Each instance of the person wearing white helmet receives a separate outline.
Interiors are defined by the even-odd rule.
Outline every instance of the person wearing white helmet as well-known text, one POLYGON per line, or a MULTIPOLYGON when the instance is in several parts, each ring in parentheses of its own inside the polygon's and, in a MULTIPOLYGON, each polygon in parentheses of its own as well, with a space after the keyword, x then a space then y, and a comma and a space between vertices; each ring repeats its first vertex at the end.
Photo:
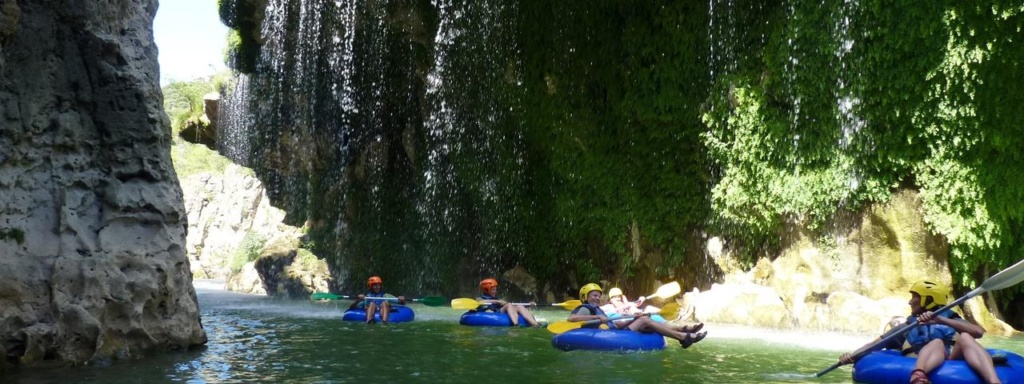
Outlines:
POLYGON ((685 349, 706 338, 707 332, 689 332, 681 327, 674 327, 657 322, 641 314, 634 314, 632 320, 612 322, 599 306, 603 292, 601 287, 595 283, 589 283, 580 288, 579 295, 582 304, 573 310, 567 320, 571 322, 582 322, 601 319, 600 323, 583 325, 584 328, 597 328, 606 323, 610 329, 629 330, 644 333, 655 333, 672 338, 680 342, 681 346, 685 349))
MULTIPOLYGON (((987 383, 1002 383, 996 373, 990 353, 975 339, 981 338, 985 331, 979 326, 963 319, 950 309, 939 313, 932 312, 949 303, 949 290, 945 285, 928 281, 918 281, 910 287, 911 298, 909 302, 911 313, 907 321, 916 316, 920 325, 884 345, 875 346, 879 349, 888 349, 901 350, 905 355, 916 354, 917 358, 914 369, 909 379, 911 384, 930 384, 929 372, 933 371, 947 360, 963 360, 987 383)), ((839 361, 844 364, 854 363, 851 353, 841 355, 839 361)))
POLYGON ((636 301, 629 301, 620 288, 614 287, 608 291, 609 298, 609 302, 601 307, 606 313, 611 314, 616 313, 623 316, 631 316, 635 314, 646 313, 658 313, 659 309, 652 306, 644 306, 646 299, 643 295, 636 301))

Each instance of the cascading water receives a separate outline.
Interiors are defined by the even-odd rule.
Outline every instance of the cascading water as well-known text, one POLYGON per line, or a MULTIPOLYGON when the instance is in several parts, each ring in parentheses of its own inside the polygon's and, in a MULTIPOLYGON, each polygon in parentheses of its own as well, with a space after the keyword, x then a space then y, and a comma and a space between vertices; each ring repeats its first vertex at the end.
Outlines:
MULTIPOLYGON (((683 280, 685 285, 705 289, 726 272, 705 254, 707 237, 728 236, 741 265, 775 255, 785 243, 780 235, 818 229, 838 211, 887 199, 893 187, 920 181, 938 190, 964 181, 963 196, 921 193, 943 203, 928 205, 958 247, 998 247, 996 226, 1010 225, 1024 213, 1010 212, 1003 222, 961 214, 996 205, 973 192, 1005 177, 975 177, 969 163, 981 157, 1004 165, 990 170, 1001 175, 1021 167, 1001 154, 1009 146, 985 142, 985 137, 999 137, 1013 115, 991 106, 1017 94, 994 77, 1022 56, 1011 42, 1022 13, 1019 4, 997 0, 990 10, 955 4, 885 5, 863 0, 829 3, 801 0, 774 2, 711 0, 705 3, 656 1, 628 4, 598 1, 582 5, 540 1, 370 0, 267 0, 266 7, 239 20, 259 19, 261 30, 238 33, 259 35, 255 71, 240 78, 235 94, 226 98, 223 151, 254 169, 293 224, 308 224, 309 245, 317 255, 328 258, 343 290, 355 289, 367 274, 387 275, 390 289, 449 294, 469 292, 477 279, 521 268, 538 281, 524 286, 525 293, 564 295, 584 281, 606 281, 630 290, 647 290, 658 281, 683 280), (990 76, 985 86, 972 79, 990 76)), ((1002 197, 1011 201, 1016 189, 999 189, 1002 197)))
POLYGON ((309 220, 311 235, 319 239, 314 251, 333 260, 335 275, 343 286, 366 274, 388 274, 396 287, 410 290, 437 289, 461 275, 476 277, 498 273, 523 252, 514 227, 518 209, 504 201, 519 188, 520 171, 507 175, 492 174, 495 166, 523 161, 515 126, 516 98, 508 95, 515 85, 514 41, 508 33, 515 20, 507 15, 510 5, 486 2, 468 4, 353 1, 269 1, 262 31, 264 42, 255 75, 241 77, 235 92, 227 100, 220 151, 268 176, 269 195, 279 198, 295 224, 309 220), (460 176, 453 164, 470 157, 480 161, 471 180, 460 176), (510 76, 512 84, 500 91, 492 91, 489 85, 510 76), (499 132, 494 125, 508 126, 499 132))

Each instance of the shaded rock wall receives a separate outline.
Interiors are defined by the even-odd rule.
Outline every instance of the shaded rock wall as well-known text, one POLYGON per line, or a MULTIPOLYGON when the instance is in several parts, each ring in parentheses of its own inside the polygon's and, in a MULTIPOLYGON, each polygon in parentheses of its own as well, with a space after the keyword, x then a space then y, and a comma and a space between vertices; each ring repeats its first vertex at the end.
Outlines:
POLYGON ((186 218, 180 189, 169 158, 170 133, 158 82, 157 50, 152 37, 152 20, 157 8, 156 0, 54 1, 50 0, 18 1, 0 1, 0 234, 0 347, 8 363, 35 364, 45 360, 86 364, 111 358, 138 356, 152 350, 182 349, 206 343, 185 249, 186 218))

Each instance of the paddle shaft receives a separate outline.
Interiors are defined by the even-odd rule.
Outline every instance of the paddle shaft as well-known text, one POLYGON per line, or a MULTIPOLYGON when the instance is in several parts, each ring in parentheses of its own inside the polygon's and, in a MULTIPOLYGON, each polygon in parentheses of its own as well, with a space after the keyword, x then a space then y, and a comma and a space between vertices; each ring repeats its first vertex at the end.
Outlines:
MULTIPOLYGON (((613 319, 609 319, 609 321, 614 322, 632 321, 638 318, 633 316, 624 317, 613 319)), ((581 322, 577 322, 583 325, 595 324, 604 323, 599 319, 592 319, 594 320, 589 320, 581 322)), ((647 313, 641 315, 641 317, 649 317, 653 314, 647 313)))
MULTIPOLYGON (((1017 284, 1024 280, 1024 259, 1020 261, 989 278, 978 287, 962 297, 933 312, 940 313, 951 309, 969 299, 982 294, 990 290, 997 290, 1006 288, 1017 284)), ((916 317, 912 317, 905 325, 895 329, 878 341, 855 351, 851 358, 855 361, 870 351, 877 350, 880 346, 905 333, 919 324, 916 317)), ((819 377, 839 367, 842 363, 838 362, 814 375, 819 377)))
MULTIPOLYGON (((854 352, 852 355, 853 360, 856 361, 868 353, 873 351, 892 340, 902 335, 918 325, 917 317, 912 317, 909 321, 902 326, 892 330, 888 335, 883 337, 879 340, 854 352)), ((957 306, 969 299, 988 291, 984 286, 975 289, 964 296, 932 312, 941 313, 957 306)), ((838 362, 825 369, 815 374, 815 377, 820 377, 828 373, 842 365, 842 363, 838 362)))
MULTIPOLYGON (((322 295, 316 300, 328 300, 349 299, 358 300, 358 298, 353 296, 343 295, 335 295, 322 295)), ((362 300, 376 300, 397 301, 400 299, 396 297, 366 297, 362 300)), ((431 298, 419 298, 415 299, 406 299, 405 302, 417 302, 432 303, 438 300, 431 300, 431 298)), ((436 298, 439 300, 443 301, 443 298, 436 298)))

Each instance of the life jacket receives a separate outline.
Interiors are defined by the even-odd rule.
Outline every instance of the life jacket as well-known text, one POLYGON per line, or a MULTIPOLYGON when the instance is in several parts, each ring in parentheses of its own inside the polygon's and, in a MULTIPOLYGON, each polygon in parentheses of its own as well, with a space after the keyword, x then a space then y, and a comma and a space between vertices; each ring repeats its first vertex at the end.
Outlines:
POLYGON ((378 304, 376 310, 379 311, 380 309, 380 304, 385 300, 373 300, 373 298, 383 298, 387 296, 383 291, 376 293, 369 291, 364 294, 364 300, 358 304, 358 308, 365 308, 368 303, 372 300, 374 302, 378 304))
MULTIPOLYGON (((588 310, 590 315, 595 315, 608 316, 600 307, 592 305, 588 303, 584 303, 580 305, 580 306, 573 310, 572 314, 579 313, 581 308, 588 310)), ((585 324, 580 327, 584 328, 598 328, 603 324, 599 322, 597 323, 585 324)), ((614 326, 610 320, 607 323, 610 328, 614 329, 614 326)))
MULTIPOLYGON (((491 303, 489 304, 484 304, 477 307, 476 311, 486 311, 499 312, 501 308, 501 305, 497 303, 491 303)), ((497 297, 491 296, 488 294, 482 294, 476 299, 481 300, 501 300, 497 297)))
MULTIPOLYGON (((907 332, 904 347, 904 353, 917 353, 928 343, 936 339, 941 339, 947 347, 955 343, 958 332, 952 327, 940 324, 931 324, 927 325, 919 325, 907 332)), ((953 319, 960 317, 950 310, 937 314, 940 316, 953 319)))

